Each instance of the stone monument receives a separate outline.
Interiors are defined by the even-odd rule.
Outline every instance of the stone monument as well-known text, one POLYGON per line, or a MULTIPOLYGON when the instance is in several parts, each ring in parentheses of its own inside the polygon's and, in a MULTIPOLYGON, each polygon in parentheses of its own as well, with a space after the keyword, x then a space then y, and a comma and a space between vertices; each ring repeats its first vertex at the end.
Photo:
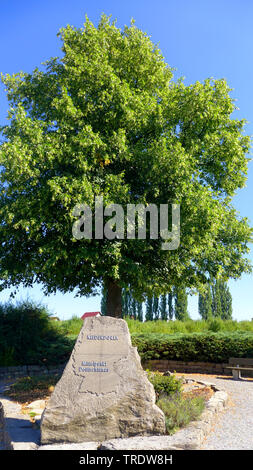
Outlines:
POLYGON ((105 316, 85 319, 69 361, 47 404, 41 419, 41 444, 47 444, 65 442, 73 442, 102 441, 114 438, 120 438, 138 435, 157 435, 165 433, 165 420, 163 412, 155 405, 155 394, 153 386, 147 378, 142 368, 137 350, 131 344, 131 340, 127 324, 124 320, 105 316))

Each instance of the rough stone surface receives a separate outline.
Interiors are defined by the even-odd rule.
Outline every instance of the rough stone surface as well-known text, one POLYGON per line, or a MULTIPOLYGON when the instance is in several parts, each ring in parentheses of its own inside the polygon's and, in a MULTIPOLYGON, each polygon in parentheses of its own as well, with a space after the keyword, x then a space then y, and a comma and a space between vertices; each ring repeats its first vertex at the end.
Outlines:
MULTIPOLYGON (((31 424, 27 420, 25 415, 20 416, 20 405, 14 403, 9 399, 0 395, 2 403, 0 401, 0 450, 79 450, 172 450, 195 449, 203 449, 201 446, 205 441, 207 436, 214 434, 213 438, 207 438, 207 442, 216 440, 217 426, 217 420, 222 416, 223 427, 228 427, 227 431, 227 435, 218 438, 223 446, 218 448, 232 449, 230 440, 234 439, 237 444, 234 448, 252 448, 252 438, 250 433, 252 417, 250 405, 251 401, 247 399, 252 395, 252 382, 238 382, 231 379, 224 379, 221 377, 212 378, 216 383, 205 382, 202 375, 199 380, 186 378, 187 384, 191 381, 197 382, 203 385, 208 385, 212 387, 215 393, 208 402, 207 406, 198 421, 190 423, 188 427, 180 430, 172 436, 136 436, 131 438, 113 439, 102 442, 89 442, 47 445, 38 446, 38 429, 32 429, 31 424), (240 405, 236 411, 242 417, 241 422, 237 421, 237 413, 234 418, 233 425, 229 427, 224 418, 230 412, 220 413, 221 406, 223 411, 229 395, 220 388, 221 383, 224 388, 233 390, 239 387, 241 399, 240 405), (10 426, 11 421, 15 416, 15 427, 10 426), (237 431, 238 424, 240 427, 240 438, 237 431), (211 432, 215 427, 216 433, 211 432), (18 434, 16 428, 18 425, 18 434)), ((0 393, 4 391, 5 385, 0 383, 0 393)), ((216 441, 215 446, 211 447, 205 444, 204 448, 216 448, 216 441)))
POLYGON ((215 392, 208 402, 207 406, 201 415, 198 421, 192 422, 186 427, 178 431, 173 436, 161 436, 139 437, 124 439, 114 439, 103 442, 101 446, 101 450, 195 450, 200 448, 204 440, 211 430, 217 418, 217 415, 226 405, 228 397, 226 392, 219 390, 219 388, 207 382, 200 382, 199 383, 208 384, 212 386, 215 392))
POLYGON ((99 450, 182 450, 178 447, 173 446, 172 441, 172 436, 145 436, 143 437, 138 436, 134 437, 121 439, 116 439, 108 441, 103 442, 99 450))
POLYGON ((138 435, 157 435, 165 433, 165 421, 163 412, 155 405, 155 394, 153 386, 148 380, 141 366, 140 359, 136 348, 132 347, 127 323, 123 320, 110 317, 91 317, 85 319, 70 359, 43 413, 41 421, 41 443, 46 444, 76 442, 97 441, 101 442, 108 439, 121 438, 138 435))
POLYGON ((37 409, 41 409, 43 410, 45 408, 46 402, 45 400, 36 400, 32 402, 27 405, 26 404, 26 408, 37 409))

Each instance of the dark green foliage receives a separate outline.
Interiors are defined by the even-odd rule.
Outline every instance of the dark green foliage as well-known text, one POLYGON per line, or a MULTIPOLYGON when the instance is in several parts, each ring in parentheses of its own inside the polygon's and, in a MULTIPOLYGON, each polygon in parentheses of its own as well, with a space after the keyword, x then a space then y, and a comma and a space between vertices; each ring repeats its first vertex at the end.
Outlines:
POLYGON ((221 318, 224 320, 228 320, 232 318, 232 297, 228 287, 227 283, 223 281, 219 281, 220 294, 221 304, 221 318))
POLYGON ((174 313, 173 304, 173 295, 171 291, 168 295, 168 311, 169 319, 172 320, 173 318, 174 313))
POLYGON ((137 302, 134 297, 131 297, 131 302, 130 317, 136 320, 137 318, 137 302))
POLYGON ((216 280, 212 285, 212 316, 221 318, 222 316, 221 296, 220 291, 220 286, 219 281, 216 280))
POLYGON ((162 359, 188 361, 198 361, 218 363, 228 362, 229 357, 253 357, 253 334, 245 332, 226 333, 224 332, 214 333, 173 334, 162 334, 156 333, 142 334, 132 334, 132 344, 137 347, 141 358, 145 360, 158 359, 162 359))
POLYGON ((187 307, 188 303, 186 289, 183 287, 178 287, 174 289, 175 301, 175 319, 183 321, 189 318, 188 312, 187 311, 187 307))
POLYGON ((153 319, 153 298, 147 298, 146 303, 146 313, 145 320, 148 321, 152 321, 153 319))
POLYGON ((131 314, 131 297, 130 293, 126 288, 122 289, 122 316, 125 317, 130 316, 131 314))
POLYGON ((14 366, 16 365, 15 358, 14 353, 15 355, 14 347, 9 347, 1 341, 1 333, 0 335, 0 349, 1 347, 0 354, 0 366, 11 367, 9 366, 14 366))
MULTIPOLYGON (((142 302, 139 301, 134 298, 129 289, 123 288, 122 291, 122 317, 129 317, 133 319, 138 320, 141 322, 143 321, 143 311, 142 302)), ((107 290, 105 286, 102 288, 101 307, 101 311, 102 315, 106 315, 106 302, 107 290)))
POLYGON ((162 295, 160 298, 160 306, 159 304, 160 312, 160 316, 161 320, 165 320, 166 321, 168 317, 167 304, 167 295, 162 295))
MULTIPOLYGON (((160 320, 153 322, 142 322, 126 318, 130 330, 133 346, 137 346, 141 358, 145 360, 154 359, 165 359, 189 361, 200 361, 221 363, 228 361, 229 357, 253 357, 253 322, 238 322, 230 320, 224 321, 219 318, 215 318, 210 321, 196 321, 190 320, 182 322, 178 321, 164 322, 160 320), (194 333, 197 329, 199 333, 194 333)), ((0 366, 5 366, 29 364, 60 364, 68 360, 83 322, 77 317, 61 322, 50 322, 46 309, 30 303, 26 303, 15 306, 9 304, 0 308, 0 366), (18 323, 23 317, 22 324, 18 323)))
POLYGON ((136 300, 128 289, 123 288, 122 291, 122 316, 125 317, 129 317, 133 319, 138 320, 141 322, 143 321, 143 313, 142 302, 136 300))
POLYGON ((103 285, 101 293, 101 313, 104 317, 106 314, 106 302, 107 290, 105 285, 103 283, 103 285))
POLYGON ((10 303, 5 305, 0 305, 0 346, 1 354, 0 358, 1 362, 0 365, 44 364, 55 364, 66 361, 69 355, 73 342, 68 338, 57 332, 49 318, 49 314, 46 308, 28 300, 14 305, 10 303))
POLYGON ((199 294, 199 298, 198 307, 199 314, 203 320, 207 320, 211 318, 212 316, 212 296, 211 291, 210 284, 208 284, 206 292, 203 294, 199 294))
POLYGON ((182 386, 182 381, 178 379, 177 379, 175 375, 170 376, 166 376, 156 372, 151 371, 147 371, 149 381, 153 384, 156 394, 157 398, 158 397, 162 394, 166 393, 168 396, 177 392, 181 392, 182 386))
POLYGON ((153 302, 153 316, 154 320, 158 320, 159 318, 159 297, 155 297, 154 295, 153 302))
POLYGON ((199 314, 203 320, 211 319, 212 317, 219 318, 223 320, 228 320, 232 319, 232 297, 228 287, 227 282, 217 279, 208 284, 207 288, 205 293, 200 293, 198 306, 199 314))
POLYGON ((138 301, 137 304, 137 317, 138 321, 143 322, 143 310, 142 303, 138 301))

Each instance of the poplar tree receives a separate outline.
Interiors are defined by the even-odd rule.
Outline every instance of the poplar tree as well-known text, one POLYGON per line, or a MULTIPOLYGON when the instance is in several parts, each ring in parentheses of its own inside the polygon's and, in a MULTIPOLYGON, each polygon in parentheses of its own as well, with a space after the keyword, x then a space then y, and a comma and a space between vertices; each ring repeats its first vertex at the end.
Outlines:
POLYGON ((175 288, 175 319, 183 321, 189 318, 189 316, 187 310, 188 303, 186 289, 183 287, 179 287, 175 288))
POLYGON ((107 294, 107 290, 104 284, 101 290, 101 313, 104 317, 105 316, 107 315, 106 304, 107 294))
POLYGON ((131 318, 136 319, 137 317, 137 302, 133 296, 131 296, 131 300, 130 315, 131 318))
POLYGON ((154 296, 153 301, 153 318, 154 320, 158 320, 159 318, 160 311, 159 310, 159 297, 154 296))
POLYGON ((167 302, 167 295, 165 294, 160 297, 160 303, 159 307, 160 311, 160 318, 163 320, 167 321, 168 317, 167 302))
POLYGON ((227 283, 223 281, 219 281, 220 296, 221 306, 221 317, 223 320, 227 320, 232 319, 232 297, 228 287, 227 283))
POLYGON ((171 291, 170 293, 169 291, 168 298, 168 310, 169 320, 172 320, 173 318, 174 313, 173 302, 173 291, 171 291))
POLYGON ((131 296, 129 292, 126 288, 123 288, 122 291, 122 316, 125 317, 130 315, 131 307, 131 296))
POLYGON ((210 285, 209 283, 206 288, 206 292, 202 294, 200 293, 199 292, 198 306, 198 310, 199 314, 203 320, 207 320, 211 318, 213 314, 212 309, 212 297, 210 285))
POLYGON ((146 308, 145 321, 152 321, 153 319, 153 298, 151 297, 152 298, 147 298, 146 303, 146 308))
POLYGON ((213 317, 217 317, 221 318, 222 316, 222 311, 221 296, 220 285, 219 281, 215 280, 212 284, 212 313, 213 317))
POLYGON ((143 306, 142 302, 137 301, 137 319, 141 322, 143 322, 143 306))

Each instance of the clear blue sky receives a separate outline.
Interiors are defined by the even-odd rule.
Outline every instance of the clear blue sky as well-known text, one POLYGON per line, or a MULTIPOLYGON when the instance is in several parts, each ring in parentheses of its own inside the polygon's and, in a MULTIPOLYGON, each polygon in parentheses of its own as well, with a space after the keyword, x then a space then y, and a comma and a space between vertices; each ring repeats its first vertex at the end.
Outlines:
MULTIPOLYGON (((131 18, 135 19, 138 27, 148 33, 154 42, 158 43, 168 63, 177 69, 175 77, 184 76, 186 85, 210 77, 226 79, 230 87, 234 89, 233 97, 237 99, 237 105, 240 109, 236 113, 236 117, 248 119, 246 132, 253 135, 253 88, 252 84, 253 66, 252 56, 253 42, 253 2, 249 0, 151 0, 125 0, 121 1, 111 0, 98 0, 94 1, 80 0, 22 0, 9 0, 0 3, 0 42, 1 46, 0 69, 3 73, 15 73, 21 71, 31 71, 42 62, 52 56, 60 55, 60 40, 55 36, 60 27, 70 24, 79 27, 83 24, 86 14, 96 25, 102 12, 116 18, 119 27, 130 23, 131 18)), ((35 285, 33 289, 20 290, 19 298, 24 298, 28 295, 47 304, 50 309, 62 319, 91 310, 100 310, 100 297, 76 299, 73 295, 58 295, 45 298, 39 287, 35 285)), ((245 275, 240 280, 228 282, 233 298, 233 317, 239 320, 253 318, 253 275, 245 275)), ((253 223, 253 163, 250 163, 247 187, 238 192, 233 204, 242 215, 248 217, 251 224, 253 223)), ((0 90, 0 123, 4 124, 7 112, 7 103, 2 84, 0 90)), ((189 312, 193 318, 197 318, 197 298, 189 299, 189 312)), ((5 291, 0 294, 0 302, 9 298, 9 291, 5 291)))

